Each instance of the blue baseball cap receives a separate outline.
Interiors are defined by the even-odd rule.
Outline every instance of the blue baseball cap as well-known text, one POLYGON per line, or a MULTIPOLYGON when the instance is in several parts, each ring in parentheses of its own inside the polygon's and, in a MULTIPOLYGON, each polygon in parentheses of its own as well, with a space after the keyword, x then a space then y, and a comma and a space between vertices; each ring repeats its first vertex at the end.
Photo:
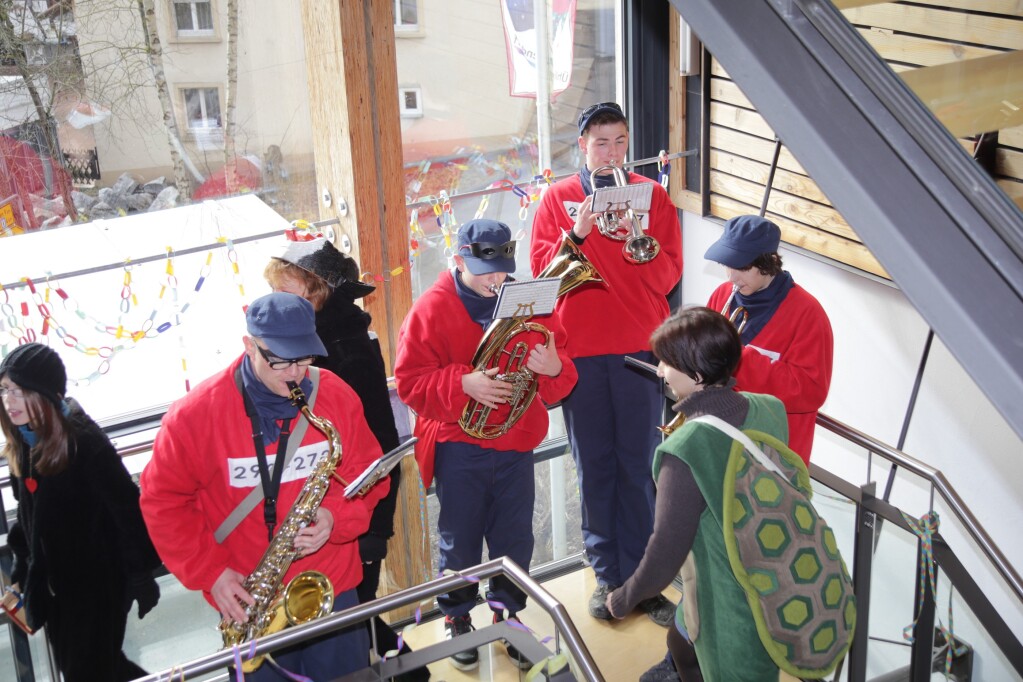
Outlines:
POLYGON ((477 219, 466 222, 460 229, 457 238, 457 254, 463 257, 470 274, 479 275, 499 272, 511 273, 515 271, 515 250, 516 244, 512 239, 511 229, 505 224, 492 219, 477 219))
POLYGON ((625 121, 627 120, 621 107, 615 102, 604 102, 590 105, 580 113, 577 123, 580 136, 584 135, 592 119, 596 116, 602 114, 611 114, 616 121, 625 121))
POLYGON ((706 250, 705 258, 733 269, 744 269, 760 256, 776 252, 779 248, 781 232, 778 226, 765 218, 755 215, 741 215, 728 220, 725 224, 722 236, 706 250))
POLYGON ((270 351, 281 359, 290 360, 316 356, 327 356, 327 351, 316 332, 315 313, 312 304, 302 297, 290 293, 275 292, 258 298, 250 304, 246 313, 247 330, 250 335, 262 339, 270 351))

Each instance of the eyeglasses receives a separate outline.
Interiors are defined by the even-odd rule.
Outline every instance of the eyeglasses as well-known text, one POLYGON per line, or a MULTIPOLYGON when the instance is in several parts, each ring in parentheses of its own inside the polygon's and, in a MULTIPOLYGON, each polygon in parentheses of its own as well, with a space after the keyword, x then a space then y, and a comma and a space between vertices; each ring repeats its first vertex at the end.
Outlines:
POLYGON ((312 365, 317 356, 311 356, 295 359, 283 359, 271 354, 265 349, 258 344, 254 344, 263 358, 272 370, 283 370, 293 365, 304 367, 312 365))
POLYGON ((7 397, 9 395, 16 398, 23 398, 26 393, 25 389, 19 388, 14 388, 0 387, 0 399, 7 397))
POLYGON ((469 248, 472 256, 484 260, 489 260, 497 258, 514 258, 516 249, 516 241, 510 241, 502 244, 487 242, 475 242, 461 246, 460 249, 469 248))

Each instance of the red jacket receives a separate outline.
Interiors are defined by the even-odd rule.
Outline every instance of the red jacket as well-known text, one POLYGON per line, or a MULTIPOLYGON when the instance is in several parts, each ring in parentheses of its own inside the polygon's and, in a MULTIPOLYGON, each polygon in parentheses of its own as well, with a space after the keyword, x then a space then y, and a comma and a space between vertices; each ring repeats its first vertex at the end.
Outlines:
MULTIPOLYGON (((202 590, 208 601, 215 606, 209 590, 227 567, 246 575, 250 574, 269 545, 262 504, 257 505, 221 544, 215 543, 214 531, 260 481, 250 423, 233 377, 242 360, 240 356, 230 367, 206 380, 172 405, 164 417, 154 445, 152 458, 141 475, 141 507, 151 537, 165 566, 189 589, 202 590)), ((342 485, 332 482, 321 506, 333 513, 334 525, 329 541, 315 554, 293 561, 285 577, 285 582, 303 570, 319 570, 331 580, 336 594, 356 587, 363 574, 356 539, 367 530, 373 506, 387 493, 389 481, 384 479, 363 498, 344 500, 342 485)), ((329 420, 338 432, 344 454, 337 473, 349 482, 381 455, 380 447, 365 421, 359 399, 351 388, 330 371, 320 370, 320 386, 312 410, 316 416, 329 420)), ((283 478, 277 500, 277 526, 283 521, 313 468, 316 455, 326 453, 328 445, 324 434, 311 424, 283 478)), ((277 443, 265 446, 269 461, 274 459, 277 443)))
MULTIPOLYGON (((796 283, 764 327, 743 350, 736 376, 736 390, 774 395, 784 403, 789 423, 789 446, 809 464, 817 413, 829 393, 833 360, 833 336, 829 320, 819 301, 796 283)), ((732 283, 724 282, 712 294, 707 304, 710 309, 721 311, 732 291, 732 283)))
MULTIPOLYGON (((683 267, 681 232, 677 210, 662 186, 643 176, 629 172, 628 183, 649 182, 654 184, 650 211, 643 223, 643 229, 661 244, 660 254, 646 264, 631 264, 622 255, 623 242, 605 237, 594 229, 579 248, 602 276, 604 284, 586 283, 559 299, 558 311, 562 323, 570 333, 568 351, 571 358, 610 354, 624 354, 650 349, 649 336, 670 313, 666 296, 679 281, 683 267)), ((573 229, 577 208, 585 198, 580 179, 577 174, 558 182, 547 189, 534 218, 530 251, 532 272, 536 275, 551 261, 561 244, 562 232, 573 229)))
MULTIPOLYGON (((533 319, 553 333, 557 350, 563 366, 557 377, 538 376, 538 400, 534 399, 525 413, 509 431, 496 439, 482 440, 466 434, 458 423, 469 397, 462 389, 462 376, 473 371, 471 361, 485 330, 471 319, 457 293, 451 271, 444 271, 431 287, 416 301, 403 323, 399 334, 395 367, 395 377, 398 394, 402 401, 416 412, 415 435, 420 439, 415 448, 424 484, 428 487, 432 479, 435 442, 467 442, 502 451, 531 451, 546 437, 548 430, 547 410, 541 401, 551 404, 564 398, 576 383, 577 373, 565 350, 567 336, 557 317, 553 315, 533 319)), ((529 349, 543 340, 537 333, 527 336, 529 349)))

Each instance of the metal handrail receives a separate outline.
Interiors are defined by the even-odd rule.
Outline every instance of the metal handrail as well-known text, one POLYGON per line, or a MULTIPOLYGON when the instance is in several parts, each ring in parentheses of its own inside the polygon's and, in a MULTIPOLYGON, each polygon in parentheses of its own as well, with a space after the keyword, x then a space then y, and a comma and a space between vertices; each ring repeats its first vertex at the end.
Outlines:
POLYGON ((980 523, 972 512, 941 471, 927 465, 823 413, 818 413, 817 424, 843 438, 930 482, 979 548, 1013 592, 1018 600, 1023 604, 1023 579, 980 523))
MULTIPOLYGON (((475 581, 502 575, 509 578, 552 618, 557 632, 569 651, 581 677, 589 682, 603 682, 604 679, 564 606, 532 579, 527 572, 505 556, 468 569, 390 594, 300 626, 285 629, 274 634, 258 638, 244 647, 243 659, 263 654, 359 623, 397 608, 418 603, 466 585, 467 580, 475 581)), ((171 679, 189 679, 201 674, 222 670, 235 662, 235 653, 232 648, 198 658, 165 671, 141 678, 135 682, 159 682, 171 679)))

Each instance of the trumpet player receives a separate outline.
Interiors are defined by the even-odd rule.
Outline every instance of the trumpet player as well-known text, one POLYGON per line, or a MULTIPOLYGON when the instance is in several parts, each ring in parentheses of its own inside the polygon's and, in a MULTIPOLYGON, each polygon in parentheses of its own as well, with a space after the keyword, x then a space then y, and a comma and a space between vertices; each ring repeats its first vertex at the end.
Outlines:
MULTIPOLYGON (((255 299, 246 310, 247 336, 243 337, 245 353, 170 406, 155 441, 152 458, 141 475, 141 509, 154 544, 165 566, 188 588, 200 590, 223 619, 245 624, 253 608, 263 608, 243 586, 286 521, 310 474, 332 447, 320 429, 307 424, 290 398, 289 382, 298 385, 315 415, 331 422, 344 448, 337 475, 351 481, 382 454, 354 391, 333 373, 310 366, 327 352, 316 332, 314 307, 299 295, 277 292, 255 299)), ((311 524, 299 529, 293 543, 294 555, 284 576, 284 583, 306 570, 319 571, 332 583, 334 611, 357 605, 356 587, 363 577, 357 539, 367 531, 374 506, 389 490, 386 478, 362 497, 345 499, 342 485, 332 480, 311 524)), ((295 679, 294 675, 324 682, 367 667, 370 644, 366 627, 362 623, 273 653, 258 669, 245 675, 246 680, 265 682, 295 679)))
MULTIPOLYGON (((654 485, 650 475, 652 454, 659 440, 657 431, 663 402, 657 381, 626 366, 626 354, 656 364, 650 349, 649 336, 669 314, 668 295, 682 275, 682 246, 678 212, 664 188, 639 174, 627 173, 628 184, 651 182, 653 186, 650 212, 642 217, 644 232, 660 244, 660 254, 644 263, 623 259, 621 242, 611 240, 594 229, 599 213, 593 206, 591 172, 623 164, 629 145, 629 126, 620 105, 604 101, 584 109, 578 117, 578 146, 586 161, 579 173, 554 184, 545 192, 533 222, 530 256, 533 273, 541 272, 557 252, 564 230, 601 275, 607 285, 581 288, 562 297, 557 310, 569 334, 568 351, 580 374, 576 388, 563 402, 563 411, 577 469, 582 508, 582 533, 597 585, 588 603, 590 616, 611 620, 605 601, 608 593, 629 579, 642 557, 653 527, 654 485)), ((661 596, 639 602, 639 608, 664 627, 672 621, 675 606, 661 596)), ((598 187, 615 185, 614 171, 610 168, 592 177, 598 187)))
MULTIPOLYGON (((435 478, 440 511, 437 520, 440 570, 461 570, 480 563, 484 540, 491 558, 506 556, 527 569, 533 552, 534 477, 532 452, 548 432, 547 410, 539 400, 531 401, 522 416, 504 434, 488 440, 469 433, 459 424, 466 407, 472 400, 499 421, 514 399, 512 385, 500 378, 514 370, 502 362, 489 369, 476 369, 474 355, 495 312, 499 288, 515 270, 515 244, 508 226, 495 220, 479 219, 466 222, 458 232, 454 269, 441 273, 436 283, 414 303, 399 332, 395 372, 398 396, 416 412, 416 456, 425 487, 435 478)), ((575 369, 565 350, 566 335, 554 315, 538 318, 551 334, 544 344, 542 334, 526 333, 513 337, 508 346, 525 344, 515 351, 538 382, 536 395, 549 404, 564 398, 576 381, 575 369)), ((453 639, 473 631, 471 615, 480 588, 468 580, 465 587, 437 597, 445 619, 446 638, 453 639)), ((501 575, 491 580, 486 596, 495 620, 514 620, 525 605, 526 594, 501 575)), ((479 651, 472 646, 452 656, 451 665, 464 671, 477 668, 479 651)), ((509 644, 506 652, 516 666, 527 669, 531 663, 509 644)))
POLYGON ((829 318, 816 298, 796 283, 788 271, 782 270, 782 257, 778 254, 781 232, 775 223, 756 215, 741 215, 727 220, 721 237, 706 250, 705 259, 723 264, 728 278, 711 295, 707 306, 732 320, 738 328, 743 348, 736 375, 736 390, 774 395, 785 404, 790 434, 789 446, 809 464, 817 413, 828 395, 832 371, 833 337, 829 318))

